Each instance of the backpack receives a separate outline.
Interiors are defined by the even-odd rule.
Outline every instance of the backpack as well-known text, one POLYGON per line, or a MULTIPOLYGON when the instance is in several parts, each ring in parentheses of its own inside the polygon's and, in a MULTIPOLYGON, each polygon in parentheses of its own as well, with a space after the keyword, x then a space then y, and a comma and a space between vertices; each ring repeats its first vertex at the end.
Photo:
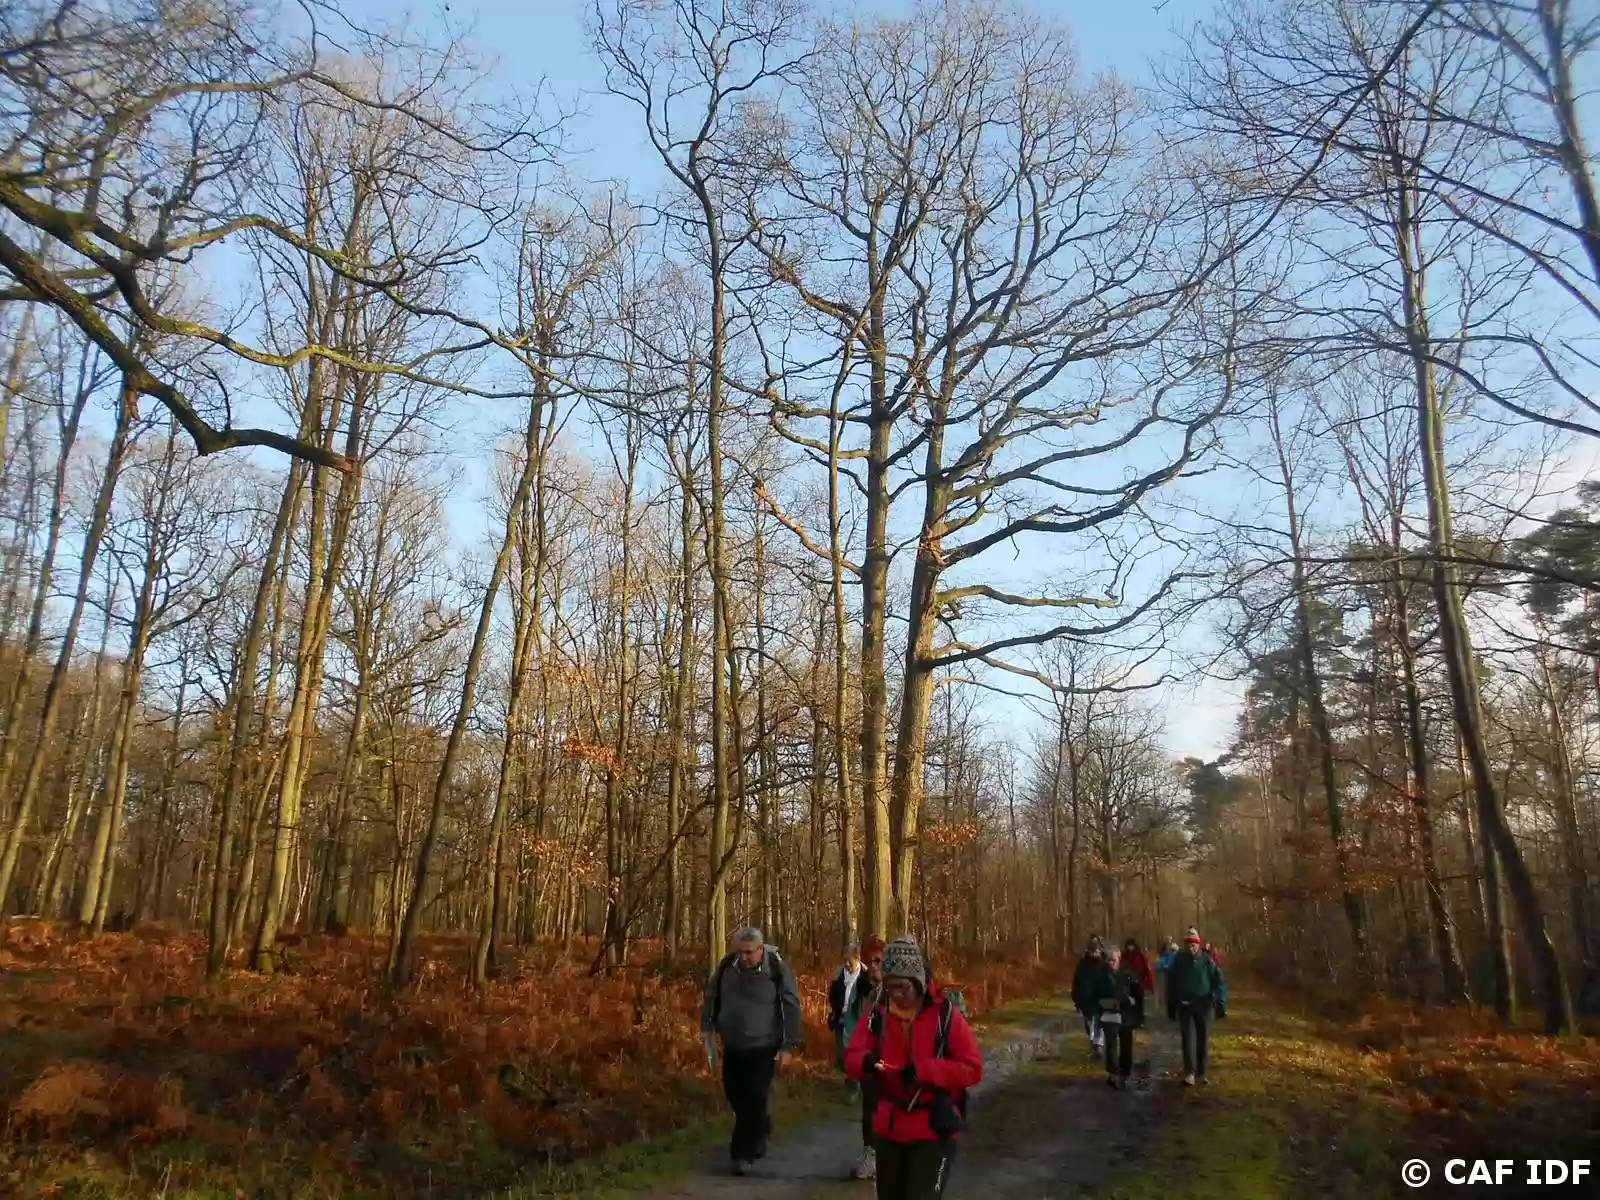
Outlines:
MULTIPOLYGON (((771 975, 775 990, 775 1002, 781 1042, 786 1036, 786 1018, 783 1002, 783 992, 785 981, 785 969, 781 958, 770 946, 766 951, 765 959, 771 964, 771 975)), ((738 959, 738 953, 730 953, 721 960, 715 972, 712 1017, 712 1027, 717 1029, 721 1011, 723 978, 726 972, 738 959)))

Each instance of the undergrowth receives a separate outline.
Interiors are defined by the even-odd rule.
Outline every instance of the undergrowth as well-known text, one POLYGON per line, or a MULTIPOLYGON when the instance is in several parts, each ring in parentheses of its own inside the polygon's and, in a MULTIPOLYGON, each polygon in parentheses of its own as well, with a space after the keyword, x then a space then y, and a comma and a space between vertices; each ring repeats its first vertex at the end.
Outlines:
MULTIPOLYGON (((1444 1194, 1439 1176, 1447 1158, 1600 1158, 1600 1046, 1591 1035, 1552 1040, 1524 1030, 1506 1031, 1480 1012, 1417 1009, 1378 1000, 1339 1020, 1291 1009, 1291 1002, 1241 988, 1226 1020, 1214 1024, 1211 1084, 1190 1089, 1175 1087, 1166 1125, 1141 1167, 1125 1175, 1108 1194, 1126 1200, 1163 1191, 1204 1200, 1280 1200, 1308 1196, 1363 1200, 1392 1196, 1444 1194), (1435 1171, 1433 1190, 1411 1191, 1400 1182, 1400 1167, 1410 1158, 1422 1158, 1435 1171)), ((1449 1194, 1475 1194, 1476 1188, 1448 1187, 1449 1194)))
MULTIPOLYGON (((470 944, 463 936, 426 939, 419 984, 397 996, 378 986, 384 943, 364 936, 296 938, 287 954, 288 971, 269 978, 236 969, 208 984, 201 935, 157 926, 90 939, 35 922, 16 922, 0 932, 0 1094, 7 1134, 0 1146, 0 1194, 28 1197, 322 1197, 474 1195, 581 1171, 592 1156, 721 1114, 720 1088, 707 1072, 697 1028, 703 969, 664 973, 652 966, 591 977, 592 947, 538 947, 517 953, 481 996, 464 984, 470 944)), ((1014 999, 1060 987, 1062 970, 1025 961, 939 962, 941 977, 962 984, 975 1017, 1014 999)), ((823 1023, 829 966, 794 963, 807 1021, 807 1046, 787 1085, 802 1110, 813 1101, 807 1087, 833 1076, 833 1043, 823 1023)))

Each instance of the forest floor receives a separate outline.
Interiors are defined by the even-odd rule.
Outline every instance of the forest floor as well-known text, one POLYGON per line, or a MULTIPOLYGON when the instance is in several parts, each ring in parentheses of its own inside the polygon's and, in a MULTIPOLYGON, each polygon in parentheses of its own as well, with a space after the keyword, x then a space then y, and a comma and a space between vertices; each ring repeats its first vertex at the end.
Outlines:
MULTIPOLYGON (((275 978, 234 968, 214 982, 204 979, 204 937, 156 925, 91 939, 36 921, 0 921, 0 1197, 97 1200, 261 1197, 279 1199, 486 1197, 537 1180, 541 1191, 589 1176, 588 1163, 638 1154, 656 1169, 684 1151, 724 1109, 720 1089, 707 1073, 698 1030, 704 964, 659 970, 659 947, 640 945, 635 965, 609 975, 590 973, 596 947, 544 945, 506 952, 500 973, 481 994, 465 985, 471 940, 457 935, 425 938, 418 982, 399 994, 380 986, 387 943, 371 936, 289 938, 275 978)), ((787 1105, 799 1121, 826 1114, 837 1093, 824 1017, 831 963, 792 961, 806 1014, 807 1046, 785 1087, 787 1105)), ((1072 964, 993 959, 938 962, 941 977, 963 983, 973 1013, 993 1013, 1019 999, 1061 990, 1072 964)))
MULTIPOLYGON (((697 1040, 699 970, 589 976, 587 957, 542 947, 517 958, 482 996, 463 987, 464 940, 432 939, 421 984, 400 997, 376 987, 383 947, 365 938, 306 939, 289 947, 290 973, 269 979, 239 970, 206 984, 196 935, 153 929, 86 940, 32 922, 0 926, 0 1196, 89 1200, 383 1197, 529 1200, 541 1196, 870 1197, 871 1187, 845 1179, 859 1148, 854 1108, 846 1099, 821 1017, 828 965, 798 963, 809 1041, 799 1069, 779 1083, 774 1149, 751 1180, 726 1174, 727 1117, 697 1040)), ((1239 987, 1229 1019, 1218 1024, 1211 1085, 1179 1088, 1174 1028, 1158 1013, 1135 1056, 1147 1062, 1133 1091, 1111 1092, 1060 992, 1072 965, 1017 962, 940 963, 941 976, 963 982, 989 1065, 948 1195, 957 1199, 1346 1197, 1476 1193, 1439 1182, 1446 1157, 1588 1158, 1600 1168, 1600 1047, 1593 1036, 1554 1040, 1498 1030, 1490 1017, 1380 1006, 1327 1021, 1286 1000, 1239 987), (1400 1164, 1417 1156, 1434 1166, 1434 1184, 1413 1194, 1399 1184, 1400 1164)))
MULTIPOLYGON (((1507 1187, 1451 1186, 1441 1178, 1447 1159, 1515 1158, 1521 1181, 1526 1157, 1590 1159, 1591 1177, 1600 1169, 1600 1047, 1593 1036, 1553 1041, 1523 1034, 1505 1035, 1480 1016, 1430 1014, 1426 1020, 1402 1008, 1372 1010, 1353 1021, 1320 1021, 1288 1001, 1239 987, 1228 1019, 1215 1024, 1211 1080, 1206 1086, 1182 1087, 1177 1029, 1160 1014, 1138 1036, 1134 1087, 1112 1092, 1074 1016, 1061 1000, 1015 1006, 1002 1022, 978 1023, 988 1066, 946 1195, 953 1200, 1289 1200, 1301 1197, 1378 1200, 1382 1197, 1508 1194, 1507 1187), (1414 1190, 1401 1183, 1401 1166, 1414 1157, 1431 1164, 1432 1184, 1414 1190)), ((508 1192, 519 1200, 548 1195, 673 1197, 677 1200, 827 1200, 871 1197, 871 1186, 846 1179, 860 1146, 851 1108, 836 1099, 832 1112, 784 1136, 781 1102, 778 1140, 753 1177, 738 1179, 727 1173, 724 1122, 700 1134, 698 1158, 687 1162, 681 1143, 653 1159, 646 1149, 611 1173, 592 1163, 585 1175, 508 1192)))

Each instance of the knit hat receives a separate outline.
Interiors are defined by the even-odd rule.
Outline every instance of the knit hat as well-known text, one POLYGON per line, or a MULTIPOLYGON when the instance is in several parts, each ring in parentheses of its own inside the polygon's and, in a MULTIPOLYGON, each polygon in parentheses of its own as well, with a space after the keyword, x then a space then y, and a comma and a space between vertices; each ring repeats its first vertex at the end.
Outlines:
POLYGON ((1200 944, 1202 940, 1196 928, 1190 926, 1184 939, 1186 944, 1200 944))
POLYGON ((886 944, 878 934, 872 934, 867 937, 862 944, 862 953, 864 957, 869 959, 875 955, 880 955, 885 952, 886 944))
POLYGON ((885 950, 883 970, 884 978, 912 978, 921 988, 925 981, 925 963, 923 955, 915 940, 909 935, 901 935, 889 942, 885 950))

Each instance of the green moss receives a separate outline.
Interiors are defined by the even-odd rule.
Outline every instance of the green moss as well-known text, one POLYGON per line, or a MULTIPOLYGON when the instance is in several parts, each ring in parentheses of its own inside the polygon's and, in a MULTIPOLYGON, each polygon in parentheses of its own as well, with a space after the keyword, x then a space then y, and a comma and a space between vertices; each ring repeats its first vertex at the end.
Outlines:
POLYGON ((1239 1000, 1227 1020, 1214 1027, 1211 1084, 1175 1090, 1165 1127, 1137 1172, 1119 1178, 1105 1194, 1123 1200, 1162 1194, 1205 1200, 1281 1200, 1308 1195, 1353 1200, 1371 1200, 1396 1194, 1399 1164, 1404 1161, 1401 1120, 1380 1083, 1366 1074, 1350 1053, 1318 1036, 1306 1018, 1239 1000))

